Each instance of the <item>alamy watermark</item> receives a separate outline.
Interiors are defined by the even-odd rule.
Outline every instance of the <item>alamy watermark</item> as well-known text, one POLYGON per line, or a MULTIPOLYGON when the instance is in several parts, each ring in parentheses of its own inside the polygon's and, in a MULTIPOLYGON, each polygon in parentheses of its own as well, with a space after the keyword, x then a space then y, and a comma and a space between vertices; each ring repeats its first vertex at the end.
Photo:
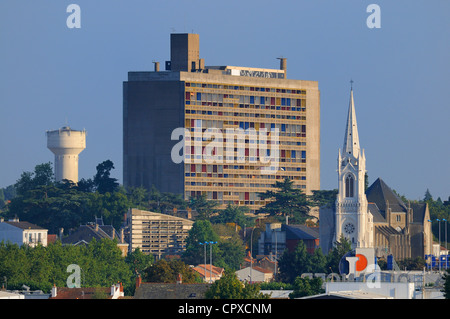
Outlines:
POLYGON ((224 133, 221 129, 215 128, 211 128, 203 129, 199 127, 195 128, 191 135, 190 129, 180 127, 173 130, 171 136, 171 140, 181 140, 174 145, 171 151, 171 158, 174 163, 199 164, 204 163, 211 164, 251 163, 255 164, 259 162, 261 165, 261 174, 274 174, 278 171, 280 159, 279 143, 279 128, 274 128, 270 129, 264 128, 257 130, 253 128, 241 129, 243 128, 226 128, 224 133), (204 141, 210 141, 206 146, 202 145, 204 141))

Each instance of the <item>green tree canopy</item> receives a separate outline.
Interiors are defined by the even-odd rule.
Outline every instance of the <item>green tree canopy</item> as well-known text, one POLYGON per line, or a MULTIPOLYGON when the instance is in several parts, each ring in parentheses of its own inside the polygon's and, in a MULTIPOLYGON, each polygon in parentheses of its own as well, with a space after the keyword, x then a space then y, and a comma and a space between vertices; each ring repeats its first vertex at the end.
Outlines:
POLYGON ((100 194, 104 194, 108 192, 112 193, 118 190, 119 184, 115 178, 110 178, 111 170, 115 168, 113 163, 111 160, 107 160, 97 165, 97 172, 93 180, 94 185, 100 194))
POLYGON ((269 190, 260 194, 261 199, 271 199, 273 200, 260 209, 259 213, 267 213, 271 216, 276 216, 283 217, 288 216, 296 223, 302 224, 310 217, 308 214, 310 210, 310 207, 314 205, 309 199, 309 197, 299 189, 295 188, 292 180, 285 178, 282 182, 278 181, 271 187, 278 189, 277 191, 269 190))
POLYGON ((300 241, 294 251, 285 250, 280 258, 278 263, 279 269, 279 279, 284 282, 289 283, 293 283, 296 278, 304 273, 320 273, 325 272, 326 262, 326 258, 323 254, 320 248, 316 249, 313 254, 308 254, 304 241, 300 241))
POLYGON ((319 277, 310 278, 306 277, 303 278, 299 276, 294 280, 294 291, 288 296, 292 299, 319 294, 324 292, 324 289, 322 289, 323 280, 319 277))
POLYGON ((265 295, 260 292, 260 288, 258 284, 248 284, 244 285, 237 277, 234 271, 227 269, 221 279, 214 282, 205 294, 205 299, 268 299, 269 295, 265 295))
POLYGON ((168 261, 163 259, 157 261, 148 267, 144 271, 144 280, 148 282, 169 283, 175 283, 179 274, 181 274, 183 283, 194 283, 201 282, 201 279, 198 274, 191 267, 180 260, 174 259, 168 261))

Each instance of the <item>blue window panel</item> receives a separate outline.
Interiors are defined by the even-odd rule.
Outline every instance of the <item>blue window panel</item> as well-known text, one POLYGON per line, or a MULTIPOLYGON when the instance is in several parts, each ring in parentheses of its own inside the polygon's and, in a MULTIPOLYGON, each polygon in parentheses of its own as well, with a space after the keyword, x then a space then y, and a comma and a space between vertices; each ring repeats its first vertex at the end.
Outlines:
POLYGON ((306 159, 306 151, 302 151, 301 156, 302 159, 306 159))
POLYGON ((281 107, 279 106, 276 107, 277 110, 281 110, 281 107))
POLYGON ((289 98, 286 99, 287 105, 287 106, 291 106, 291 99, 289 98))
POLYGON ((197 100, 200 101, 201 99, 201 93, 197 93, 197 100))
POLYGON ((208 111, 207 113, 208 115, 212 115, 212 111, 208 111))
POLYGON ((228 174, 224 174, 224 176, 223 174, 224 178, 228 178, 228 174))
POLYGON ((301 171, 301 168, 299 167, 295 170, 300 171, 301 171))
POLYGON ((260 97, 260 104, 263 105, 265 104, 265 98, 264 97, 260 97))
POLYGON ((271 123, 271 129, 275 129, 275 123, 271 123))
POLYGON ((245 129, 248 129, 249 127, 249 122, 245 122, 245 129))
POLYGON ((281 124, 281 131, 284 132, 286 131, 286 125, 285 124, 281 124))
POLYGON ((296 158, 296 152, 297 151, 293 150, 291 152, 291 158, 296 158))
POLYGON ((266 156, 270 156, 270 150, 269 147, 266 151, 266 156))
POLYGON ((281 98, 281 105, 284 106, 286 105, 286 98, 281 98))
POLYGON ((239 127, 242 129, 244 129, 245 124, 243 123, 245 122, 239 122, 239 127))
POLYGON ((254 99, 255 101, 254 97, 255 96, 250 96, 250 104, 254 104, 254 99))

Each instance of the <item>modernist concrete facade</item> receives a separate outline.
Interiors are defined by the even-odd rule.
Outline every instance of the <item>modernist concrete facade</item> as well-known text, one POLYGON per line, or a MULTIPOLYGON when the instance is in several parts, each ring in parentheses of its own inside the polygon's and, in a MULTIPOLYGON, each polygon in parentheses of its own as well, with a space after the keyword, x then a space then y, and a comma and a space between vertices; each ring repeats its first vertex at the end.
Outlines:
POLYGON ((265 192, 277 181, 289 176, 297 187, 308 193, 320 189, 320 94, 317 81, 292 80, 286 78, 286 59, 281 59, 280 69, 266 69, 230 66, 204 66, 204 60, 199 58, 199 40, 196 34, 171 34, 171 61, 166 61, 166 71, 159 71, 159 64, 155 64, 155 72, 128 72, 128 80, 123 83, 123 136, 124 186, 141 186, 149 188, 153 185, 161 191, 183 194, 185 199, 204 194, 210 199, 218 200, 224 207, 228 204, 249 206, 253 212, 266 203, 258 197, 258 192, 265 192), (244 132, 233 141, 236 136, 227 139, 226 132, 244 132), (173 157, 181 154, 181 161, 175 162, 173 157), (184 136, 180 135, 176 128, 184 129, 184 136))
POLYGON ((129 248, 132 252, 138 247, 144 254, 153 254, 158 260, 165 255, 175 255, 183 253, 186 248, 186 240, 189 231, 192 227, 193 221, 165 214, 156 213, 133 208, 128 211, 126 218, 125 235, 129 244, 129 248))

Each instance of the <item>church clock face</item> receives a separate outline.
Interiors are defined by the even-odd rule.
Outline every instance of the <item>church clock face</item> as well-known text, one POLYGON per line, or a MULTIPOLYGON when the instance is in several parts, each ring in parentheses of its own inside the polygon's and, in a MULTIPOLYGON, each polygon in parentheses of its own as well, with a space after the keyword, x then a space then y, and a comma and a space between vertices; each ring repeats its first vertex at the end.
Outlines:
POLYGON ((355 228, 355 226, 351 223, 347 223, 346 225, 345 223, 344 229, 345 233, 350 234, 352 234, 354 232, 355 228))

